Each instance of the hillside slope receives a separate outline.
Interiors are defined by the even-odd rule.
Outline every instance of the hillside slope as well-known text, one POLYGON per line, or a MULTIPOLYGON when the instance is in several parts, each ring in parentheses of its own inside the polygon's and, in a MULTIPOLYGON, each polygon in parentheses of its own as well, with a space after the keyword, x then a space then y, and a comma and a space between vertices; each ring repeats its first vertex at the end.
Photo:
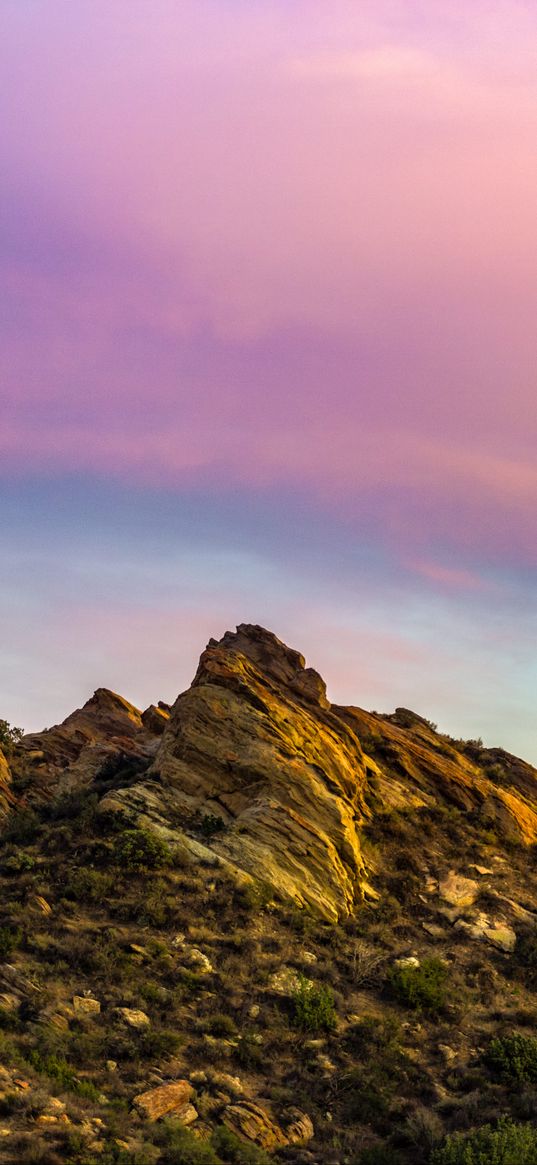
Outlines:
POLYGON ((537 888, 534 853, 537 836, 537 771, 504 751, 441 736, 424 718, 403 708, 389 716, 330 705, 323 682, 298 653, 258 626, 242 625, 205 650, 192 685, 171 708, 160 703, 143 712, 104 688, 56 728, 5 742, 0 761, 1 848, 0 1017, 3 1076, 0 1099, 0 1161, 122 1162, 126 1165, 287 1161, 325 1163, 457 1161, 457 1140, 504 1113, 515 1123, 504 1136, 529 1138, 537 1110, 537 1042, 531 1034, 537 1020, 537 888))

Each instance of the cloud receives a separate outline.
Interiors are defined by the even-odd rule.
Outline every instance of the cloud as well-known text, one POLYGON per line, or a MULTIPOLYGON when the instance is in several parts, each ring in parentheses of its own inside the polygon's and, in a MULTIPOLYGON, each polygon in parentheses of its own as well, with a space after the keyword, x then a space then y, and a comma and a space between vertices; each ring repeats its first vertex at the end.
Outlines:
MULTIPOLYGON (((263 5, 191 0, 83 0, 68 6, 57 0, 5 5, 0 88, 3 160, 1 272, 5 294, 0 440, 3 480, 22 486, 28 477, 82 482, 81 514, 96 482, 121 485, 135 505, 163 488, 177 507, 226 504, 222 530, 269 543, 268 561, 308 561, 308 530, 322 526, 324 547, 346 546, 346 587, 355 587, 369 555, 383 564, 370 587, 392 597, 392 584, 421 601, 445 600, 456 623, 458 604, 496 603, 520 646, 525 633, 510 623, 516 577, 527 596, 535 564, 537 415, 535 410, 536 312, 537 91, 533 55, 537 22, 535 9, 512 0, 457 9, 443 0, 415 6, 399 0, 270 1, 263 5), (284 526, 289 509, 297 514, 292 538, 284 526)), ((342 601, 318 546, 310 561, 311 586, 328 586, 334 604, 342 601)), ((292 629, 299 609, 267 604, 266 613, 292 629)), ((384 627, 403 616, 394 604, 367 610, 384 627)), ((311 596, 312 617, 335 623, 330 601, 318 608, 311 596)), ((388 667, 400 650, 393 643, 378 655, 388 667)), ((322 659, 329 649, 320 636, 310 640, 322 659)), ((44 519, 56 529, 58 498, 44 519)), ((341 604, 342 617, 352 624, 352 605, 341 604)), ((217 520, 205 528, 208 541, 216 537, 217 520)), ((474 649, 461 637, 461 660, 474 649)), ((344 625, 333 632, 344 651, 344 625)))
POLYGON ((441 78, 444 71, 441 61, 433 55, 417 48, 409 47, 393 44, 355 52, 325 52, 310 56, 296 58, 290 61, 288 67, 291 74, 305 78, 342 80, 419 81, 441 78))

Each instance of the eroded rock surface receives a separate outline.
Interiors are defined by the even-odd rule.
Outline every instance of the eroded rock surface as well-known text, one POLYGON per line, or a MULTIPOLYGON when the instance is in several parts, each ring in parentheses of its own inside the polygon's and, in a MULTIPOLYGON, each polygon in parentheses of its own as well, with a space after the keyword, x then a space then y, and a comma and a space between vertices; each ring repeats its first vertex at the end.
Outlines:
POLYGON ((187 1080, 180 1080, 175 1082, 156 1087, 136 1096, 132 1104, 138 1112, 148 1120, 153 1121, 160 1119, 166 1116, 171 1116, 185 1124, 190 1125, 196 1120, 198 1115, 196 1110, 191 1103, 194 1090, 187 1080))
POLYGON ((12 780, 10 767, 6 757, 0 747, 0 819, 4 818, 9 812, 14 802, 12 790, 12 780))
POLYGON ((344 917, 362 897, 364 874, 358 830, 366 812, 363 794, 365 775, 364 759, 357 735, 331 712, 323 683, 317 673, 305 668, 304 659, 262 628, 242 624, 234 635, 228 632, 219 643, 212 640, 202 656, 192 687, 175 702, 146 786, 138 786, 113 801, 117 807, 129 807, 155 824, 165 824, 171 812, 186 828, 199 822, 213 854, 302 906, 306 905, 328 918, 344 917))
POLYGON ((28 791, 29 798, 47 797, 87 787, 96 776, 108 767, 112 772, 115 761, 136 759, 150 763, 158 744, 157 732, 142 721, 142 713, 124 698, 105 688, 99 688, 83 707, 70 714, 61 724, 41 732, 23 736, 21 752, 31 779, 28 791))
MULTIPOLYGON (((529 846, 537 842, 537 773, 532 767, 500 750, 484 749, 480 742, 454 741, 438 734, 427 720, 402 707, 390 716, 330 705, 323 680, 298 653, 260 626, 244 624, 206 647, 191 687, 173 705, 153 704, 143 713, 118 695, 103 688, 59 726, 24 738, 17 751, 26 765, 23 802, 82 789, 98 792, 103 809, 125 812, 133 824, 154 829, 174 847, 181 861, 229 870, 237 882, 256 883, 258 889, 332 920, 347 917, 371 890, 361 848, 361 829, 379 815, 441 812, 446 823, 458 812, 487 830, 529 846)), ((471 904, 479 893, 475 879, 436 868, 431 882, 453 911, 471 904)), ((9 767, 0 752, 0 807, 9 800, 9 767)))

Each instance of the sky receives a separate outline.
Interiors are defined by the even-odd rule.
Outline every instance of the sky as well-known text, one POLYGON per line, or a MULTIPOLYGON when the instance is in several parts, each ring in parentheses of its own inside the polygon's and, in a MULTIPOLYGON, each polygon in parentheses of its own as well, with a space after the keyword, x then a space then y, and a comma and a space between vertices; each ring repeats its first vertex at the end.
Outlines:
POLYGON ((436 721, 442 731, 506 747, 536 764, 537 614, 537 8, 531 2, 474 0, 207 0, 2 0, 0 8, 0 264, 1 270, 0 489, 0 716, 31 731, 60 721, 98 686, 110 686, 140 706, 173 698, 190 683, 203 646, 240 622, 262 623, 302 652, 326 679, 331 700, 387 711, 403 704, 436 721))

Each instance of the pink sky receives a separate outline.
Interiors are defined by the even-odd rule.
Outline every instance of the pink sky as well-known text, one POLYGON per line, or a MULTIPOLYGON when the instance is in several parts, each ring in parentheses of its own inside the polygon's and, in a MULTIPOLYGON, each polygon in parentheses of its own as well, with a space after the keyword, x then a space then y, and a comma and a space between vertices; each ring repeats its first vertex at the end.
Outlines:
POLYGON ((507 575, 530 594, 537 554, 537 326, 537 10, 528 4, 326 0, 181 0, 3 0, 0 47, 2 119, 1 265, 5 304, 0 409, 0 470, 6 483, 71 476, 125 488, 222 495, 302 498, 311 514, 337 526, 343 540, 373 538, 399 570, 440 595, 483 593, 498 604, 511 602, 507 575))

